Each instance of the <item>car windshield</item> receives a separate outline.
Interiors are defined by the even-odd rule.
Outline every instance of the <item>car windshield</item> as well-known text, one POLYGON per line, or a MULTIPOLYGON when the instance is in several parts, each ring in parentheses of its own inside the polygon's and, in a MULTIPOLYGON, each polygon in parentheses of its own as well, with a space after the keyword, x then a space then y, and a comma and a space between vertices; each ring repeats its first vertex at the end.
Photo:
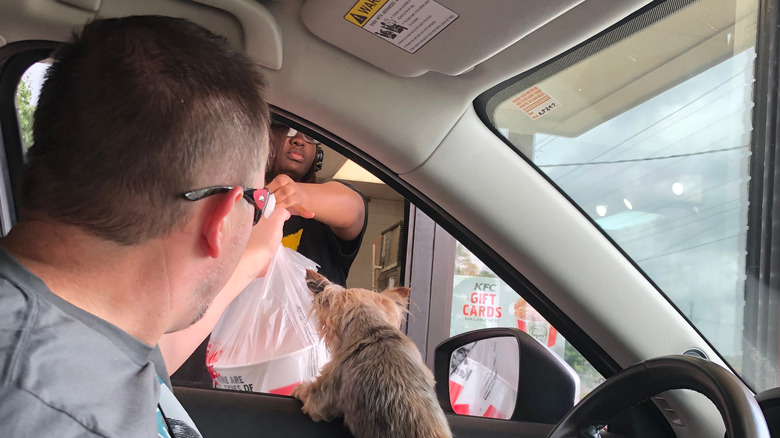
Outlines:
POLYGON ((768 321, 755 316, 758 292, 746 263, 758 249, 749 244, 749 221, 753 211, 748 199, 755 188, 751 186, 752 125, 758 6, 755 0, 704 0, 695 2, 670 1, 644 13, 546 65, 489 91, 482 97, 487 117, 502 135, 578 205, 662 291, 739 374, 757 391, 776 386, 777 334, 765 336, 768 321))

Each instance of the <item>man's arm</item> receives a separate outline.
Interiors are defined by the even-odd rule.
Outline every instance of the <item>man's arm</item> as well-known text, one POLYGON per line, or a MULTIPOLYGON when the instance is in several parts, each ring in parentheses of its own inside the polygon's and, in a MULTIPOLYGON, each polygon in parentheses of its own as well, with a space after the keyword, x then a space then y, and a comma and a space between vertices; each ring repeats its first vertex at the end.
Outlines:
POLYGON ((364 226, 366 210, 365 199, 359 193, 347 186, 336 181, 331 181, 321 184, 313 183, 296 183, 288 175, 278 175, 267 187, 275 195, 278 207, 287 208, 291 213, 307 218, 312 218, 329 226, 336 236, 345 241, 353 240, 359 236, 364 226))
POLYGON ((211 332, 216 325, 225 309, 254 279, 264 276, 270 262, 276 253, 281 243, 283 223, 290 217, 290 213, 282 208, 276 208, 268 219, 263 218, 253 227, 247 247, 238 265, 227 283, 213 301, 201 319, 186 329, 163 335, 159 341, 159 345, 169 374, 173 374, 187 359, 211 332))

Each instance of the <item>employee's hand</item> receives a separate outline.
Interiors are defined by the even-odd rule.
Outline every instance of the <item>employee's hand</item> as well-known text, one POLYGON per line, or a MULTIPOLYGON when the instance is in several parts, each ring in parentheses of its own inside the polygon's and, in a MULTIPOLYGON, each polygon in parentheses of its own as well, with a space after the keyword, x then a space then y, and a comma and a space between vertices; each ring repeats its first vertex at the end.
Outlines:
POLYGON ((308 200, 305 191, 300 190, 299 184, 295 182, 288 176, 284 174, 280 174, 271 181, 267 186, 269 190, 276 198, 276 204, 277 208, 287 209, 290 213, 296 215, 309 219, 314 218, 315 213, 307 208, 308 200))

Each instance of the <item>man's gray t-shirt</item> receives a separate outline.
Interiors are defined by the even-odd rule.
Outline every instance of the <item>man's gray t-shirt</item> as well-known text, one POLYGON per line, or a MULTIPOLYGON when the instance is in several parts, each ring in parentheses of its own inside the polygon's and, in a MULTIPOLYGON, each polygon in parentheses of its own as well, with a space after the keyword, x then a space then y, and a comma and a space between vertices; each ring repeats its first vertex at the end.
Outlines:
POLYGON ((112 324, 74 306, 51 292, 42 280, 27 270, 4 249, 0 248, 0 437, 35 436, 79 437, 86 436, 127 437, 157 437, 159 432, 157 411, 161 389, 170 383, 159 348, 147 345, 112 324))

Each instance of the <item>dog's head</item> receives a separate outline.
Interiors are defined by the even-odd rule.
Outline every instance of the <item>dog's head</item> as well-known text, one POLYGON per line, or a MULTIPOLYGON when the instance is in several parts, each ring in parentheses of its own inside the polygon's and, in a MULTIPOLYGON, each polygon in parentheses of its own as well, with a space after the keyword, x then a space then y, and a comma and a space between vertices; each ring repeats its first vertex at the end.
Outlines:
POLYGON ((356 288, 348 289, 333 283, 319 273, 308 269, 306 275, 307 285, 314 295, 313 310, 317 317, 320 334, 325 338, 326 344, 333 348, 338 348, 338 344, 348 324, 356 318, 359 312, 369 312, 395 328, 399 328, 407 311, 407 305, 410 289, 405 287, 397 287, 388 289, 379 293, 364 289, 356 288))

